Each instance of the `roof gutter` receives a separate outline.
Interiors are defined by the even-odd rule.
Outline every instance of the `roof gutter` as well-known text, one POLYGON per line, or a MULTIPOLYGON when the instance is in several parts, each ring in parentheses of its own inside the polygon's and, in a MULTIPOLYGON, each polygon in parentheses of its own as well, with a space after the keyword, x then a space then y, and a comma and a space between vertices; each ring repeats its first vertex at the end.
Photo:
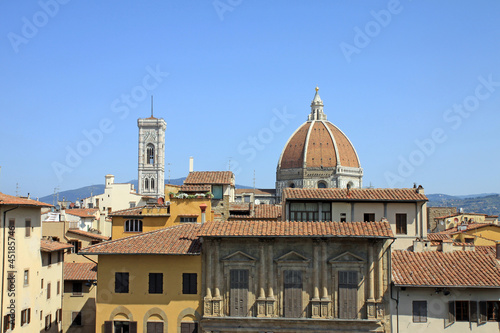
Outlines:
MULTIPOLYGON (((2 234, 3 240, 2 271, 1 293, 0 308, 0 312, 3 312, 4 304, 4 298, 5 270, 5 251, 6 243, 7 243, 5 239, 6 229, 6 216, 7 212, 14 210, 20 207, 18 204, 16 207, 6 210, 3 213, 3 223, 2 227, 3 231, 3 236, 2 234)), ((0 328, 4 327, 3 319, 4 319, 3 313, 0 317, 0 328)))
POLYGON ((498 286, 474 286, 468 285, 468 286, 448 285, 410 285, 394 284, 394 286, 398 287, 402 287, 421 288, 469 288, 482 289, 480 288, 489 289, 498 289, 498 286))

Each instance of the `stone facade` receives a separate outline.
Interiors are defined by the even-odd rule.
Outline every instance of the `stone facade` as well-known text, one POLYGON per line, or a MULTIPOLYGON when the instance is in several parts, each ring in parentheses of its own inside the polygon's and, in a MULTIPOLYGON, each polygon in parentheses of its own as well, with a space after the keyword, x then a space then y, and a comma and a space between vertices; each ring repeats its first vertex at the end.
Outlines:
POLYGON ((390 332, 389 301, 388 287, 389 279, 388 271, 389 239, 317 238, 305 236, 298 238, 231 237, 203 238, 203 268, 204 312, 201 325, 204 332, 234 332, 242 330, 246 332, 311 332, 337 330, 344 332, 390 332), (345 278, 349 274, 351 285, 346 287, 345 278))
POLYGON ((164 177, 165 169, 164 167, 165 157, 164 153, 165 149, 165 138, 166 122, 162 119, 152 117, 144 119, 138 119, 139 135, 138 162, 138 193, 142 195, 152 196, 157 198, 164 197, 164 177))
MULTIPOLYGON (((427 227, 429 232, 434 232, 438 231, 438 227, 437 222, 435 219, 438 217, 448 216, 454 214, 456 214, 458 211, 456 207, 427 207, 427 217, 428 225, 427 227)), ((444 230, 444 228, 441 229, 444 230)))

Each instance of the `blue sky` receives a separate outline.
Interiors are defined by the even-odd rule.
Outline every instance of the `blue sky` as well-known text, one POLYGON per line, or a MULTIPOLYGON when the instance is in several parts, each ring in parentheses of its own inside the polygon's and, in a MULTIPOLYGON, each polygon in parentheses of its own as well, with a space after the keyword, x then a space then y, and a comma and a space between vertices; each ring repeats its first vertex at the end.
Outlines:
POLYGON ((0 1, 0 55, 1 155, 0 191, 15 195, 17 183, 21 195, 43 196, 52 193, 55 187, 66 190, 104 182, 104 174, 112 173, 120 183, 137 178, 137 118, 150 115, 150 95, 154 95, 155 116, 166 119, 166 164, 170 162, 171 178, 187 176, 189 156, 194 156, 195 170, 228 170, 230 160, 238 184, 252 185, 255 172, 257 187, 274 188, 276 166, 281 151, 288 138, 307 118, 315 86, 319 86, 328 119, 345 132, 356 148, 364 171, 364 184, 376 187, 411 187, 414 182, 423 185, 427 193, 467 194, 499 191, 500 138, 498 134, 500 118, 500 1, 457 2, 453 1, 257 1, 239 0, 193 1, 97 1, 40 0, 41 1, 0 1))

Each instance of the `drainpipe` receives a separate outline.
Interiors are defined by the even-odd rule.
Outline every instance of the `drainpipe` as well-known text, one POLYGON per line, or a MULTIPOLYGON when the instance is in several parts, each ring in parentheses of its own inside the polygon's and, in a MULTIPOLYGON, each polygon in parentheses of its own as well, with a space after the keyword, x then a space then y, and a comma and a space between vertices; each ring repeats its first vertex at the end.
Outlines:
POLYGON ((7 212, 17 209, 20 206, 16 206, 16 207, 6 210, 3 213, 3 245, 2 266, 2 274, 1 291, 0 312, 0 328, 3 328, 4 326, 3 320, 4 316, 3 312, 4 302, 4 295, 5 273, 5 251, 6 243, 7 243, 5 239, 6 227, 6 216, 7 212))
POLYGON ((207 205, 203 203, 204 204, 200 204, 200 206, 199 206, 201 210, 201 224, 204 224, 206 219, 205 213, 207 206, 207 205))

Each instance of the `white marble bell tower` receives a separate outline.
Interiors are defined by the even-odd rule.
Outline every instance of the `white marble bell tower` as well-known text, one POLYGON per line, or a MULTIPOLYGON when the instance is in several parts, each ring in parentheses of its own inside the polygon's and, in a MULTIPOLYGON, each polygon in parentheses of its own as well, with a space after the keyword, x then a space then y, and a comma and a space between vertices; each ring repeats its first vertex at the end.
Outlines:
POLYGON ((164 197, 165 154, 165 137, 166 123, 164 119, 153 117, 153 111, 151 117, 142 119, 138 119, 139 134, 138 155, 138 193, 142 195, 150 196, 155 198, 164 197))

